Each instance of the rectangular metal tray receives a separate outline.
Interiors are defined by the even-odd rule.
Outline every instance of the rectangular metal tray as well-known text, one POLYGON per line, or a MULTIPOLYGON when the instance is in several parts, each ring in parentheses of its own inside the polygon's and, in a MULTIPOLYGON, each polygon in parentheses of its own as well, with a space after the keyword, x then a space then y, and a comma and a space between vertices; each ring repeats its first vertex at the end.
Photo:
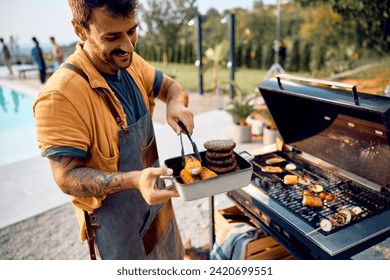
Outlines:
MULTIPOLYGON (((244 187, 246 187, 251 181, 253 167, 251 163, 239 154, 234 152, 237 162, 237 169, 231 172, 225 173, 209 179, 198 181, 188 184, 183 183, 180 177, 180 171, 183 169, 181 156, 165 160, 164 163, 167 168, 173 169, 173 176, 164 176, 164 179, 170 180, 179 194, 185 201, 189 201, 198 199, 208 197, 244 187)), ((200 153, 202 160, 202 165, 207 167, 205 158, 206 150, 200 153)))

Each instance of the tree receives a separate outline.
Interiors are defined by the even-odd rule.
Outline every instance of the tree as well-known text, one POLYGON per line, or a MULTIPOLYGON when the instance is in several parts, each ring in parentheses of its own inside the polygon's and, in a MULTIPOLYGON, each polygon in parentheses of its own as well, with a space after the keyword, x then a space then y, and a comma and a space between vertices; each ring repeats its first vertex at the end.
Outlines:
POLYGON ((160 45, 162 47, 164 64, 167 64, 168 60, 168 52, 169 46, 171 46, 179 41, 178 37, 183 25, 187 25, 187 23, 197 11, 195 4, 196 0, 167 0, 163 1, 153 0, 147 0, 147 7, 141 7, 142 18, 147 28, 148 37, 156 44, 160 45))
POLYGON ((290 57, 289 58, 286 69, 287 69, 290 71, 299 71, 300 59, 300 40, 297 38, 295 38, 290 49, 288 57, 290 57))
POLYGON ((358 47, 362 49, 366 48, 373 49, 377 49, 383 51, 387 51, 385 42, 389 30, 388 25, 390 18, 390 1, 376 0, 296 0, 294 1, 305 7, 317 7, 323 5, 329 5, 333 11, 342 17, 342 21, 341 23, 345 29, 353 29, 354 36, 348 39, 354 40, 358 47))

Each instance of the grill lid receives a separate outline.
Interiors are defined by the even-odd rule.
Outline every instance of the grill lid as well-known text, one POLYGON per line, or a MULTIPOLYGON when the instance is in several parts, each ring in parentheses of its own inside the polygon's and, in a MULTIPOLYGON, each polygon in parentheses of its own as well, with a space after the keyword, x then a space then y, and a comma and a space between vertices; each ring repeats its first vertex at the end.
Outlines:
POLYGON ((321 80, 304 78, 287 75, 278 75, 276 79, 267 80, 258 85, 258 87, 283 139, 284 143, 293 147, 297 150, 307 153, 377 184, 384 190, 389 190, 390 184, 390 98, 381 96, 357 92, 355 86, 351 85, 321 80))

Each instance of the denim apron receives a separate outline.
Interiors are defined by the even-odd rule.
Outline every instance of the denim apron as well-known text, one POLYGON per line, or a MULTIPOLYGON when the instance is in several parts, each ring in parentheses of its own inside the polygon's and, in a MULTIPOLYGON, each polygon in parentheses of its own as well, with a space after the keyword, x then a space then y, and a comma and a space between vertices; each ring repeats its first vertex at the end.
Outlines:
MULTIPOLYGON (((184 251, 180 235, 173 212, 171 200, 165 203, 151 206, 146 203, 139 190, 135 189, 107 195, 100 208, 96 209, 93 213, 94 222, 100 225, 95 231, 96 238, 95 240, 99 254, 102 259, 138 259, 142 260, 149 259, 166 259, 173 260, 182 259, 184 251)), ((119 131, 120 147, 120 160, 119 171, 124 172, 144 169, 151 166, 158 167, 159 165, 157 149, 152 120, 148 111, 139 121, 128 127, 129 134, 125 133, 123 129, 119 131)), ((162 181, 158 180, 161 186, 162 181)))
MULTIPOLYGON (((92 219, 93 223, 98 226, 94 228, 95 242, 101 259, 132 259, 147 260, 160 259, 172 260, 183 259, 184 251, 180 235, 173 211, 171 200, 165 203, 151 206, 146 203, 138 189, 133 189, 107 195, 101 206, 89 215, 92 219)), ((158 155, 152 119, 148 112, 135 123, 126 128, 122 127, 118 133, 120 144, 120 156, 119 171, 124 172, 140 170, 149 167, 159 167, 158 155)), ((116 121, 121 120, 113 105, 102 90, 95 89, 105 100, 116 121)), ((80 75, 89 83, 87 75, 79 68, 73 64, 63 63, 62 67, 69 69, 80 75)), ((157 179, 158 188, 163 188, 163 180, 157 179)))

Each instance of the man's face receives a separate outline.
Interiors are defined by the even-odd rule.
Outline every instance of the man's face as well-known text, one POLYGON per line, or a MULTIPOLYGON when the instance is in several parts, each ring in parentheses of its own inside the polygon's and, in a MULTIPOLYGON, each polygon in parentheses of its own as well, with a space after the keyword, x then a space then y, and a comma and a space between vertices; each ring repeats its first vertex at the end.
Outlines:
POLYGON ((114 18, 109 15, 104 8, 93 9, 91 20, 90 21, 89 30, 84 30, 86 38, 84 48, 84 50, 98 70, 105 73, 115 73, 120 68, 125 68, 129 67, 132 61, 132 56, 138 37, 137 31, 138 23, 135 12, 130 14, 129 17, 123 18, 122 17, 114 18))

